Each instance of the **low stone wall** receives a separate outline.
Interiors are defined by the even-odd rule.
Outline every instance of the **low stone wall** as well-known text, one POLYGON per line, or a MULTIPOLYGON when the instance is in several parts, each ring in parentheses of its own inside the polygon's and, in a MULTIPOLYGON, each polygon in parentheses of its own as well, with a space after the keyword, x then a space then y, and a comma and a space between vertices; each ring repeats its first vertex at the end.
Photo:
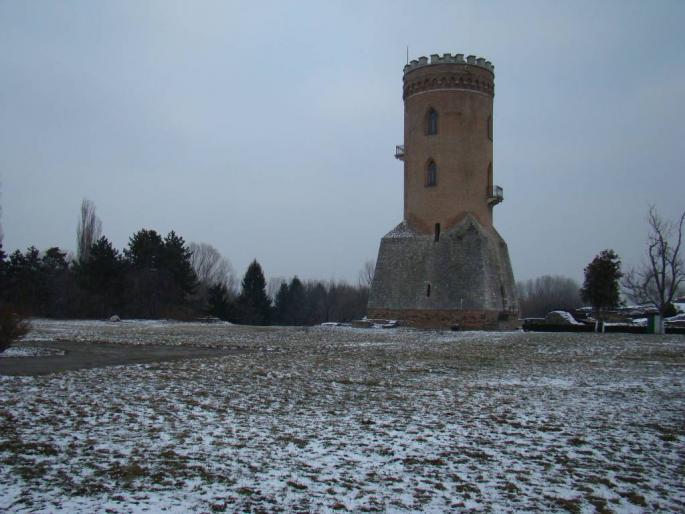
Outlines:
POLYGON ((422 328, 447 328, 457 325, 464 330, 514 330, 521 326, 516 313, 487 310, 445 310, 423 309, 369 309, 367 313, 368 318, 378 318, 392 320, 399 320, 405 325, 422 328))

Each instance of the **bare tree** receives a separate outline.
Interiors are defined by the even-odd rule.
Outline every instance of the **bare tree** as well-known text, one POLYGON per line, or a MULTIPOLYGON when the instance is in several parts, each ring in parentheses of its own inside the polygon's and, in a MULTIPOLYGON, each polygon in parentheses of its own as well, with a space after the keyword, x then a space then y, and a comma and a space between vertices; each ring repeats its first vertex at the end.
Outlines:
POLYGON ((277 276, 275 277, 270 277, 267 281, 266 292, 269 297, 275 300, 277 294, 282 284, 287 283, 287 280, 283 277, 277 276))
POLYGON ((678 293, 680 287, 685 284, 685 272, 681 250, 683 231, 683 225, 685 221, 685 210, 681 215, 678 222, 665 221, 658 213, 655 207, 651 205, 647 219, 649 226, 646 261, 636 270, 631 270, 626 276, 623 284, 629 297, 633 300, 642 303, 650 303, 654 305, 662 317, 678 293))
POLYGON ((535 316, 542 317, 551 311, 558 310, 573 311, 582 305, 579 292, 580 286, 575 280, 566 277, 545 275, 537 278, 517 283, 517 288, 521 313, 525 317, 535 316))
POLYGON ((90 255, 90 251, 92 244, 100 238, 102 231, 102 225, 101 220, 97 217, 95 204, 90 200, 84 198, 81 205, 80 216, 77 227, 77 261, 82 264, 86 262, 90 255))
POLYGON ((370 287, 373 281, 375 270, 375 261, 370 259, 365 262, 363 267, 360 271, 358 281, 360 286, 366 287, 370 287))
POLYGON ((217 285, 224 285, 232 295, 235 293, 237 288, 237 280, 232 266, 229 260, 221 255, 217 249, 208 243, 193 243, 189 244, 189 248, 192 253, 191 260, 191 264, 197 276, 199 282, 208 288, 217 285))

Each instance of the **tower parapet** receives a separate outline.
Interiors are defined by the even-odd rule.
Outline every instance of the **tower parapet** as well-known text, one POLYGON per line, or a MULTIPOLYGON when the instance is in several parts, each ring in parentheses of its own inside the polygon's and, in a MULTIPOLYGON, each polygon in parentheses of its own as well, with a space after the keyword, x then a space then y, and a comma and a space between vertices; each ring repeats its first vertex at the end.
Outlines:
POLYGON ((470 55, 464 58, 464 54, 454 54, 446 53, 441 56, 438 54, 433 54, 430 56, 430 60, 425 56, 411 61, 404 68, 404 75, 420 67, 439 64, 457 64, 478 66, 487 70, 494 74, 494 65, 489 61, 484 58, 470 55))
POLYGON ((433 54, 430 58, 424 57, 412 61, 404 67, 403 82, 403 98, 405 102, 410 96, 432 90, 440 90, 451 89, 477 91, 494 97, 494 65, 489 61, 481 57, 470 55, 464 58, 463 54, 442 54, 444 55, 433 54))

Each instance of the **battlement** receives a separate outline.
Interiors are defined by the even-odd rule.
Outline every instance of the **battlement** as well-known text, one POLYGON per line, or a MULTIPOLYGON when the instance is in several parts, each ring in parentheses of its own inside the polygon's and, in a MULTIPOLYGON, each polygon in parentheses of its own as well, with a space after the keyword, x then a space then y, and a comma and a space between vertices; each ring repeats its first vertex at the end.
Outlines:
POLYGON ((494 74, 494 65, 489 61, 483 58, 470 55, 464 58, 464 54, 456 54, 454 55, 446 53, 441 56, 437 54, 432 54, 430 58, 423 56, 411 61, 404 68, 404 74, 419 68, 426 66, 440 64, 458 64, 481 67, 487 70, 494 74))

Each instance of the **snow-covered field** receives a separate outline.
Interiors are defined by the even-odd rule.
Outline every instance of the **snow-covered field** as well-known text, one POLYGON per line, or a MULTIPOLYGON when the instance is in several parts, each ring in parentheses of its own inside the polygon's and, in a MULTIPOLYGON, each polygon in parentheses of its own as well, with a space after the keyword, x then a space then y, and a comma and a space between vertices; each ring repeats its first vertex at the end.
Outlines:
POLYGON ((122 323, 36 321, 28 340, 187 345, 241 349, 226 357, 84 370, 37 377, 0 377, 0 512, 69 512, 376 511, 474 511, 685 512, 685 336, 641 336, 622 334, 490 333, 355 329, 343 327, 290 328, 136 322, 122 323))

